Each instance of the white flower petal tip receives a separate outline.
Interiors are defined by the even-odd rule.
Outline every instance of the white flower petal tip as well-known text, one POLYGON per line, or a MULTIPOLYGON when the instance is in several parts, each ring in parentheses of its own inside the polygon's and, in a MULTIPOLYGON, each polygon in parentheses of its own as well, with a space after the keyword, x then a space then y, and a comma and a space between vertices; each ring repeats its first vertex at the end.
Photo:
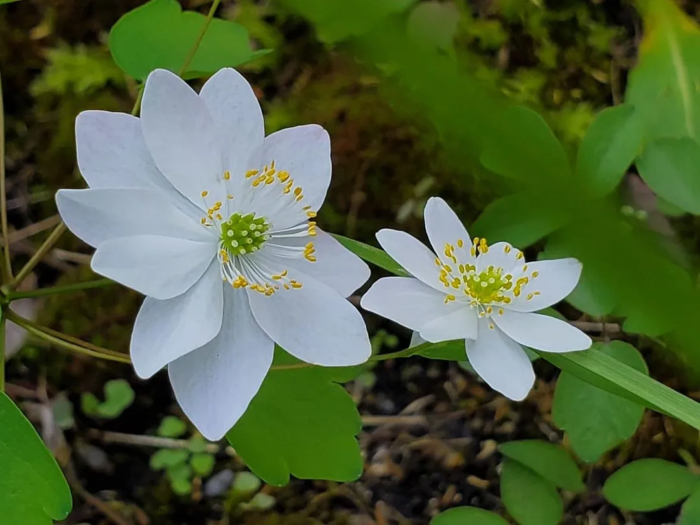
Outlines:
POLYGON ((382 278, 371 287, 361 302, 362 307, 410 328, 423 339, 432 342, 466 338, 468 355, 473 367, 490 386, 513 400, 524 400, 534 383, 534 372, 522 345, 549 352, 564 352, 586 350, 592 343, 588 336, 568 323, 547 316, 530 313, 547 307, 563 299, 574 289, 581 275, 581 263, 573 258, 527 263, 522 252, 505 241, 489 245, 486 239, 476 237, 471 239, 458 217, 441 198, 428 199, 425 209, 425 225, 434 253, 413 237, 405 233, 392 230, 382 230, 377 233, 377 239, 386 252, 416 278, 382 278))
POLYGON ((126 114, 93 111, 82 113, 75 123, 80 170, 91 189, 59 191, 56 200, 62 217, 75 234, 97 249, 92 261, 93 270, 147 295, 132 334, 131 350, 137 375, 147 379, 167 364, 177 397, 184 410, 208 438, 217 439, 244 413, 269 368, 275 342, 312 363, 338 367, 366 362, 371 353, 369 338, 360 314, 345 298, 367 281, 370 267, 317 227, 316 217, 330 184, 332 172, 330 136, 318 125, 297 126, 265 137, 262 112, 251 85, 234 69, 224 69, 210 77, 199 94, 170 70, 156 70, 146 79, 140 119, 126 114), (228 317, 222 296, 236 294, 244 304, 228 317), (255 303, 255 317, 250 310, 250 303, 255 303))

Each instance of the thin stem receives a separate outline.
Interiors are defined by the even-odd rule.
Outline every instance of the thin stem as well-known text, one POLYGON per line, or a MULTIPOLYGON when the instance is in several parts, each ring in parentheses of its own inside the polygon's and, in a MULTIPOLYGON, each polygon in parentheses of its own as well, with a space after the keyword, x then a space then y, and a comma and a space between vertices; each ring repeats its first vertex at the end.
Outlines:
POLYGON ((41 260, 45 254, 49 251, 65 231, 66 227, 64 223, 59 223, 49 236, 20 271, 14 279, 8 284, 7 288, 10 292, 16 289, 31 272, 34 268, 41 260))
POLYGON ((21 299, 41 297, 51 295, 68 293, 85 290, 99 288, 117 284, 116 282, 109 279, 101 279, 68 285, 25 291, 14 292, 7 294, 7 299, 9 302, 21 299))
POLYGON ((131 363, 130 359, 127 355, 97 346, 66 335, 46 327, 37 324, 27 319, 12 311, 9 308, 5 310, 6 318, 34 335, 61 348, 77 353, 103 359, 125 363, 131 363))
POLYGON ((5 134, 4 111, 2 84, 0 77, 0 215, 1 231, 3 239, 3 262, 0 266, 2 266, 2 279, 4 283, 9 283, 12 279, 12 271, 10 257, 9 232, 7 214, 6 181, 5 156, 5 134))
POLYGON ((194 44, 186 58, 184 63, 178 74, 182 77, 185 73, 190 65, 207 31, 221 0, 214 0, 208 14, 204 24, 194 44))
POLYGON ((137 116, 139 113, 144 91, 144 84, 141 84, 138 90, 137 97, 132 108, 131 113, 132 116, 137 116))
MULTIPOLYGON (((391 353, 377 355, 370 358, 367 362, 375 362, 393 359, 410 357, 418 353, 428 346, 427 342, 426 344, 420 345, 391 353)), ((300 369, 318 366, 313 364, 305 363, 294 363, 296 364, 284 365, 276 365, 271 367, 271 370, 279 371, 280 370, 287 370, 300 369)))

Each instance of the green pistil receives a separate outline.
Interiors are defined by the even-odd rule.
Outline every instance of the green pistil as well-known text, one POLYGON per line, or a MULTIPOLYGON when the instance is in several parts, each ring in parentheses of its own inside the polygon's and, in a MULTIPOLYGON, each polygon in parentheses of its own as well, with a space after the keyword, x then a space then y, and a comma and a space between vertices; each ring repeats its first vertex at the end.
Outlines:
POLYGON ((479 275, 473 274, 468 278, 466 283, 469 291, 469 295, 483 304, 485 303, 500 302, 502 299, 502 290, 509 290, 512 286, 511 282, 501 275, 502 270, 489 267, 488 271, 482 271, 479 275))
POLYGON ((270 226, 264 217, 256 217, 254 212, 244 216, 239 213, 234 213, 227 221, 222 223, 221 228, 221 240, 224 247, 231 255, 236 256, 254 252, 260 249, 265 242, 270 237, 265 233, 269 230, 270 226))

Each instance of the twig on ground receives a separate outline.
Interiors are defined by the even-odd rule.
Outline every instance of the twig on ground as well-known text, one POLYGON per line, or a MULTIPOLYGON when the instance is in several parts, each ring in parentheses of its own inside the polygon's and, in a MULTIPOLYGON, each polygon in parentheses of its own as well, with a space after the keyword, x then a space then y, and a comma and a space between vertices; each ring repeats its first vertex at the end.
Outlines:
MULTIPOLYGON (((189 440, 143 435, 138 435, 106 431, 102 431, 95 429, 88 430, 88 435, 105 443, 111 443, 158 448, 177 449, 185 449, 189 448, 190 444, 189 440)), ((222 448, 220 445, 215 444, 207 444, 205 451, 214 454, 219 452, 222 448)), ((226 446, 226 450, 230 449, 233 452, 233 448, 226 446)), ((235 455, 232 453, 228 455, 235 455)))

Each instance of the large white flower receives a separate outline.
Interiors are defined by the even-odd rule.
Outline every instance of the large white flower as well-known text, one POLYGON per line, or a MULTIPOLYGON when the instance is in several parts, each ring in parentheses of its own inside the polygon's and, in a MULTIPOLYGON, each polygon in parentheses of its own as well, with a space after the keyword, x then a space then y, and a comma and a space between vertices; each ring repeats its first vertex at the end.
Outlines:
POLYGON ((371 352, 367 332, 359 312, 345 299, 369 278, 369 267, 316 226, 315 217, 324 200, 331 178, 330 140, 326 130, 314 124, 287 129, 265 137, 262 111, 248 82, 232 68, 217 72, 197 94, 180 78, 164 69, 153 72, 146 82, 140 119, 125 114, 96 111, 81 112, 76 123, 79 169, 91 189, 58 191, 57 202, 62 218, 76 235, 97 249, 92 260, 92 270, 147 295, 132 333, 131 355, 137 375, 146 379, 166 365, 178 403, 208 439, 220 439, 239 419, 258 390, 272 362, 275 342, 302 361, 325 366, 355 365, 366 361, 371 352))
POLYGON ((415 277, 391 277, 378 280, 361 300, 362 307, 416 331, 422 339, 431 342, 466 339, 466 353, 473 368, 492 388, 515 400, 522 400, 531 389, 535 378, 531 363, 521 345, 548 352, 564 352, 588 349, 592 343, 588 336, 568 323, 549 316, 533 313, 560 301, 572 291, 578 282, 582 267, 578 261, 572 258, 526 263, 522 252, 502 241, 489 247, 486 240, 477 238, 472 241, 462 223, 442 199, 432 197, 426 205, 424 215, 427 234, 437 256, 418 240, 403 232, 385 229, 378 232, 377 237, 385 251, 415 277))

